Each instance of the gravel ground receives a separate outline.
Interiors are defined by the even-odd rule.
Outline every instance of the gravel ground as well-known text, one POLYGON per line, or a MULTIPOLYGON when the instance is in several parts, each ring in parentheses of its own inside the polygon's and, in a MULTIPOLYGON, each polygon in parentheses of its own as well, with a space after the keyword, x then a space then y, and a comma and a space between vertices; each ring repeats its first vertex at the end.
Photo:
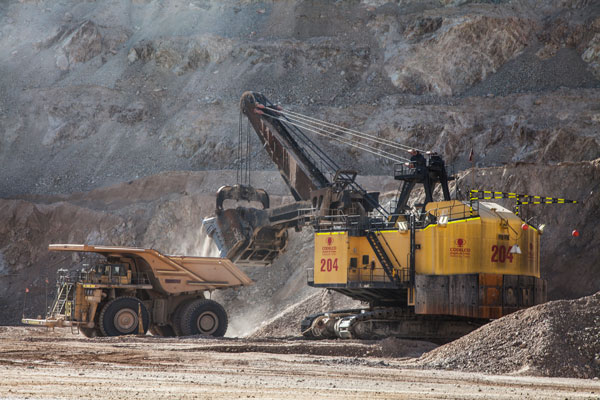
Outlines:
POLYGON ((413 359, 382 357, 378 353, 358 358, 352 352, 358 349, 377 349, 378 343, 331 342, 268 340, 211 340, 198 338, 172 339, 145 337, 89 339, 71 335, 66 328, 47 333, 44 329, 3 326, 0 330, 0 399, 68 399, 91 398, 114 399, 244 399, 248 398, 277 399, 317 398, 322 399, 576 399, 600 399, 600 382, 589 380, 502 376, 413 369, 413 359), (317 348, 328 349, 331 354, 314 354, 317 348))
POLYGON ((322 312, 346 309, 364 308, 366 305, 345 296, 332 291, 322 290, 313 294, 302 301, 295 304, 287 308, 277 315, 266 321, 253 332, 249 337, 254 338, 298 336, 300 332, 300 322, 309 315, 322 312))

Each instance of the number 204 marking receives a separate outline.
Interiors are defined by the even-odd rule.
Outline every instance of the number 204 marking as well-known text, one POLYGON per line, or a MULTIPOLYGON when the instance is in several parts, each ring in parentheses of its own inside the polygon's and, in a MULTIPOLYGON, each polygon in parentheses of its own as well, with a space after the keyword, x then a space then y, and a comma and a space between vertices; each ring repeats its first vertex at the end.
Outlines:
POLYGON ((491 262, 494 262, 505 263, 507 259, 508 259, 511 264, 513 261, 513 254, 509 252, 512 248, 512 245, 507 248, 503 245, 499 246, 495 245, 492 246, 492 251, 491 262))
POLYGON ((338 271, 338 259, 336 258, 332 260, 333 259, 325 259, 323 257, 320 261, 321 266, 320 271, 323 272, 330 272, 333 270, 338 271))

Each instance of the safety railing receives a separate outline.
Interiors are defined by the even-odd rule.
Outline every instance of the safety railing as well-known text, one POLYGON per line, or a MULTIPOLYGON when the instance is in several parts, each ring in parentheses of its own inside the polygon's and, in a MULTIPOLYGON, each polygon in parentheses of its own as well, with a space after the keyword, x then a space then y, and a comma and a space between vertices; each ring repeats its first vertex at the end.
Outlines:
POLYGON ((313 215, 310 220, 310 223, 317 232, 338 231, 347 231, 351 233, 359 233, 371 229, 395 229, 395 223, 390 220, 379 215, 377 217, 369 216, 351 215, 343 214, 338 210, 331 210, 330 215, 313 215))
POLYGON ((398 163, 394 164, 393 169, 394 176, 398 176, 409 175, 414 174, 415 170, 415 167, 410 163, 398 163))
MULTIPOLYGON (((414 163, 408 162, 403 163, 398 163, 394 164, 393 169, 394 176, 401 176, 414 175, 416 170, 414 163)), ((452 177, 455 172, 455 168, 453 164, 444 164, 445 169, 448 177, 452 177)))
MULTIPOLYGON (((410 279, 410 272, 408 268, 394 269, 394 277, 400 278, 397 280, 393 280, 384 272, 382 268, 373 268, 369 265, 354 268, 348 267, 346 282, 339 282, 339 284, 344 284, 348 286, 358 287, 363 286, 375 286, 379 285, 388 286, 396 286, 399 284, 408 283, 410 279)), ((306 271, 307 281, 310 285, 315 284, 314 268, 307 268, 306 271)))
POLYGON ((393 270, 393 280, 388 276, 382 268, 374 268, 369 265, 360 267, 352 268, 348 269, 348 282, 351 283, 369 285, 380 283, 396 284, 399 282, 409 282, 409 272, 408 268, 396 269, 393 270))
MULTIPOLYGON (((78 282, 98 284, 103 284, 116 285, 123 284, 123 279, 127 275, 112 275, 100 274, 93 269, 81 270, 73 273, 68 277, 61 279, 59 277, 59 283, 69 282, 72 283, 78 282)), ((141 285, 150 284, 149 276, 145 272, 132 273, 130 284, 141 285)))
POLYGON ((314 209, 309 212, 304 212, 302 215, 306 218, 307 224, 312 226, 316 232, 348 231, 351 234, 360 234, 367 230, 408 230, 411 217, 413 215, 415 229, 422 229, 431 224, 435 224, 470 218, 479 216, 479 203, 476 201, 460 202, 456 204, 432 208, 427 213, 416 212, 409 214, 392 214, 388 217, 384 217, 380 215, 373 214, 366 216, 342 214, 340 210, 328 210, 321 215, 317 215, 314 209))
POLYGON ((472 202, 466 203, 461 202, 455 205, 446 206, 433 208, 428 212, 431 216, 435 217, 439 220, 440 218, 444 217, 446 221, 450 221, 464 219, 479 216, 479 203, 471 201, 472 202))

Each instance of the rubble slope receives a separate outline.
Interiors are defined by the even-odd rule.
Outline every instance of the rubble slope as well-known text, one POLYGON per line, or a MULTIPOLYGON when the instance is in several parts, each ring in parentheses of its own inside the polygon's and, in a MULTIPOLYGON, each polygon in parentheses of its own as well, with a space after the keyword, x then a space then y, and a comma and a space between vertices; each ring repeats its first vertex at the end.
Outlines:
POLYGON ((562 300, 550 302, 511 314, 484 326, 472 333, 422 356, 417 362, 421 367, 484 372, 491 374, 519 374, 590 379, 600 377, 600 292, 593 295, 574 300, 562 300))

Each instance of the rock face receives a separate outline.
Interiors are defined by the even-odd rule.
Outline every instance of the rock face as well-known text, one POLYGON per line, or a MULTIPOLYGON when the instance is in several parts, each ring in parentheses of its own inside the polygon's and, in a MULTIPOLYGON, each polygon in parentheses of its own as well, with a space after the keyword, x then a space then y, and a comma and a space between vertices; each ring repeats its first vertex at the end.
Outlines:
POLYGON ((379 36, 383 43, 395 41, 387 35, 395 35, 398 45, 386 46, 386 59, 384 68, 393 84, 403 92, 418 94, 431 92, 441 95, 450 95, 460 92, 476 83, 481 81, 494 72, 507 61, 514 57, 526 47, 535 27, 531 20, 522 19, 514 17, 509 18, 481 16, 462 16, 456 17, 419 19, 402 35, 394 31, 399 25, 395 19, 386 19, 376 28, 388 32, 379 36))
POLYGON ((61 48, 68 60, 69 64, 74 63, 84 63, 99 55, 102 49, 102 38, 97 27, 93 22, 88 20, 83 22, 77 29, 66 38, 61 48))
MULTIPOLYGON (((289 108, 413 146, 444 152, 463 169, 466 155, 474 144, 482 167, 518 161, 550 162, 592 160, 599 156, 597 131, 598 43, 600 11, 596 2, 540 2, 529 0, 508 3, 415 1, 318 2, 302 0, 279 2, 226 1, 173 1, 166 5, 150 2, 114 5, 103 2, 69 2, 58 5, 13 1, 3 4, 0 20, 0 60, 5 67, 0 78, 0 155, 4 169, 0 182, 0 196, 84 191, 165 171, 232 168, 237 158, 239 96, 246 90, 260 91, 289 108)), ((390 166, 382 160, 330 146, 316 138, 330 152, 340 153, 341 162, 369 174, 388 174, 390 166)), ((252 165, 256 170, 273 168, 254 138, 256 153, 252 165)))

